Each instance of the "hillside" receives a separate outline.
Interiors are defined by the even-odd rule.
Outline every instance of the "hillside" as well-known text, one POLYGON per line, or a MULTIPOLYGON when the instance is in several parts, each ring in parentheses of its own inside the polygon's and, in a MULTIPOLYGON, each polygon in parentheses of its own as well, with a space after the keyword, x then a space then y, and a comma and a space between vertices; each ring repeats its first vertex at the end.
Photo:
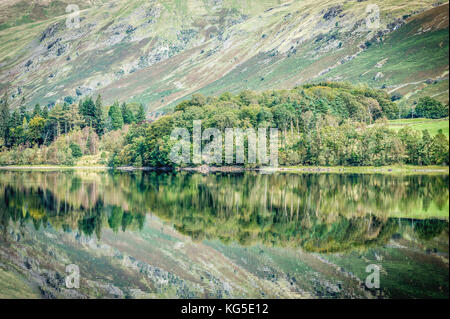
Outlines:
POLYGON ((442 133, 448 137, 449 135, 449 125, 448 118, 442 119, 434 119, 418 118, 410 119, 390 120, 388 124, 391 129, 398 130, 407 127, 415 130, 422 131, 426 129, 433 136, 438 134, 439 130, 442 130, 442 133))
POLYGON ((218 95, 226 91, 236 93, 246 88, 256 90, 291 88, 302 83, 318 80, 348 80, 354 83, 366 82, 373 87, 383 87, 390 92, 396 92, 405 97, 400 100, 406 109, 424 91, 430 91, 444 103, 448 102, 448 3, 438 6, 435 0, 413 1, 299 1, 268 0, 262 1, 201 0, 179 1, 139 1, 80 1, 80 28, 66 28, 65 1, 10 1, 1 4, 0 25, 0 91, 8 90, 12 105, 18 107, 23 99, 30 110, 35 103, 54 105, 69 96, 77 99, 99 93, 109 105, 115 100, 145 103, 148 111, 156 115, 195 93, 218 95), (376 3, 380 10, 380 29, 368 29, 365 21, 367 4, 376 3))

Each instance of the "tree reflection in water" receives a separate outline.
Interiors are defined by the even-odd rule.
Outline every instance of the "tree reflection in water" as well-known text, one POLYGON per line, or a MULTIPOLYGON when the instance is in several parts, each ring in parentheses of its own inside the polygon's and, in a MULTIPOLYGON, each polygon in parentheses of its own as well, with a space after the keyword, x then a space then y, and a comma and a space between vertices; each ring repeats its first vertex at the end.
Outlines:
POLYGON ((12 222, 23 224, 31 221, 36 229, 49 226, 62 231, 76 230, 84 235, 101 237, 102 228, 111 228, 114 232, 143 229, 146 214, 153 213, 161 219, 174 225, 175 229, 195 240, 218 239, 225 243, 237 242, 244 246, 259 243, 271 246, 287 246, 315 252, 337 252, 386 244, 394 236, 401 236, 406 232, 419 240, 429 240, 448 230, 448 175, 412 175, 350 174, 260 174, 253 173, 237 174, 144 173, 70 172, 0 172, 0 219, 2 238, 6 242, 8 225, 12 222))

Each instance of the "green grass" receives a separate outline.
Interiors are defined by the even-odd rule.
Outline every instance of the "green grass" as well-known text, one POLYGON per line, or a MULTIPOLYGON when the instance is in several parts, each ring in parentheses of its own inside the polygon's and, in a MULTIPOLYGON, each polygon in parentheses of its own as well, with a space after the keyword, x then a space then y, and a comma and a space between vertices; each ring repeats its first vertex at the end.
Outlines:
POLYGON ((409 110, 413 106, 415 102, 418 102, 419 98, 429 96, 439 101, 445 105, 449 103, 449 81, 450 80, 446 79, 435 83, 430 84, 422 83, 416 86, 418 88, 403 95, 402 92, 405 88, 397 90, 392 93, 399 93, 404 96, 399 100, 398 105, 401 111, 409 110))
POLYGON ((51 171, 74 170, 78 171, 83 170, 88 170, 101 171, 106 170, 109 168, 101 164, 95 165, 91 163, 86 165, 67 166, 63 165, 57 166, 59 165, 18 165, 4 166, 0 166, 0 171, 14 171, 18 170, 25 171, 51 171))
POLYGON ((356 173, 397 174, 432 174, 436 173, 441 174, 449 174, 449 166, 442 166, 432 165, 428 166, 406 165, 390 165, 388 166, 341 166, 332 166, 328 167, 324 166, 282 166, 279 168, 282 172, 284 170, 290 172, 304 172, 309 173, 313 172, 324 173, 356 173))
POLYGON ((438 72, 442 72, 444 68, 448 63, 449 42, 448 38, 449 32, 448 28, 432 32, 415 35, 411 35, 412 31, 418 26, 414 23, 410 23, 401 28, 388 37, 385 41, 378 44, 373 44, 366 50, 360 54, 353 60, 337 67, 320 78, 324 79, 327 78, 339 77, 344 80, 349 80, 353 82, 366 82, 370 85, 380 87, 384 84, 388 86, 428 79, 438 72), (375 65, 384 58, 388 59, 384 65, 380 68, 376 68, 375 65), (374 80, 375 75, 379 72, 383 72, 384 77, 378 80, 374 80))
POLYGON ((388 121, 388 126, 392 129, 397 131, 407 126, 415 130, 421 131, 425 129, 429 131, 430 135, 434 136, 437 135, 439 130, 443 130, 442 131, 444 135, 449 136, 449 122, 448 118, 440 119, 434 119, 417 118, 413 119, 406 119, 392 120, 388 121))
POLYGON ((325 258, 348 271, 353 273, 363 280, 370 274, 365 271, 368 264, 376 264, 380 266, 382 270, 380 274, 380 288, 391 298, 448 298, 448 269, 436 260, 422 252, 412 252, 408 249, 389 248, 385 247, 378 247, 380 248, 370 249, 364 253, 360 254, 355 252, 343 256, 335 255, 326 255, 325 258), (382 256, 381 262, 375 258, 375 254, 382 256))
POLYGON ((26 299, 35 298, 39 298, 40 296, 38 289, 34 288, 27 284, 26 279, 18 273, 7 268, 6 269, 0 268, 0 298, 19 298, 26 299))
MULTIPOLYGON (((34 22, 43 21, 62 16, 66 14, 66 8, 70 1, 64 0, 58 0, 54 1, 50 1, 48 4, 35 1, 20 1, 7 7, 6 12, 3 13, 3 22, 0 26, 0 30, 18 26, 20 26, 34 22)), ((77 4, 81 10, 90 6, 90 4, 77 2, 77 4)))

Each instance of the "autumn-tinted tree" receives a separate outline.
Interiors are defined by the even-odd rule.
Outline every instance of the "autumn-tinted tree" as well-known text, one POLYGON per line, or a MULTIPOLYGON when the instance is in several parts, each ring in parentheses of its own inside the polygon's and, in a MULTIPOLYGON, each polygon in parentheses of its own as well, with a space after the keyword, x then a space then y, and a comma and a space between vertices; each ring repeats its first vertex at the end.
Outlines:
POLYGON ((31 119, 28 125, 28 133, 27 133, 29 141, 32 143, 36 143, 40 146, 43 142, 44 138, 44 134, 45 119, 39 116, 36 116, 31 119))

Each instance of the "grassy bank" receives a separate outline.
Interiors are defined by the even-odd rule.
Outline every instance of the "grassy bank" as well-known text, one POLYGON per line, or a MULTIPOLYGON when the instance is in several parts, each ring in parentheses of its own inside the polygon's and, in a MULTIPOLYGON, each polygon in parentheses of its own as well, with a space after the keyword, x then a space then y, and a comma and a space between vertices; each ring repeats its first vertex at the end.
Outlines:
MULTIPOLYGON (((357 167, 339 166, 328 167, 322 166, 290 166, 273 168, 269 167, 259 168, 253 168, 238 166, 223 166, 211 167, 205 166, 180 168, 177 170, 205 173, 212 173, 217 172, 228 173, 248 171, 271 172, 287 172, 310 173, 369 173, 398 174, 449 174, 449 166, 433 166, 397 165, 395 166, 382 166, 378 167, 372 166, 357 167)), ((107 170, 112 168, 105 166, 68 166, 46 165, 16 165, 10 166, 0 166, 0 170, 6 171, 21 170, 54 171, 55 170, 107 170)), ((121 171, 157 170, 166 171, 171 168, 163 168, 143 167, 139 168, 129 167, 119 167, 114 170, 121 171)))
POLYGON ((345 173, 372 173, 395 174, 421 174, 426 173, 449 174, 449 166, 438 166, 434 165, 428 166, 404 165, 394 165, 390 166, 379 166, 381 167, 371 166, 352 167, 344 166, 322 167, 302 166, 279 167, 277 171, 300 172, 322 172, 345 173))
POLYGON ((426 129, 431 134, 429 135, 434 136, 438 134, 439 130, 442 130, 443 134, 449 137, 449 122, 448 118, 440 119, 413 118, 415 119, 406 119, 392 120, 388 121, 388 127, 397 131, 405 127, 408 127, 415 130, 421 131, 426 129))
POLYGON ((11 165, 9 166, 0 166, 0 170, 6 171, 23 170, 49 171, 64 170, 106 170, 109 168, 105 166, 75 166, 53 165, 11 165))

